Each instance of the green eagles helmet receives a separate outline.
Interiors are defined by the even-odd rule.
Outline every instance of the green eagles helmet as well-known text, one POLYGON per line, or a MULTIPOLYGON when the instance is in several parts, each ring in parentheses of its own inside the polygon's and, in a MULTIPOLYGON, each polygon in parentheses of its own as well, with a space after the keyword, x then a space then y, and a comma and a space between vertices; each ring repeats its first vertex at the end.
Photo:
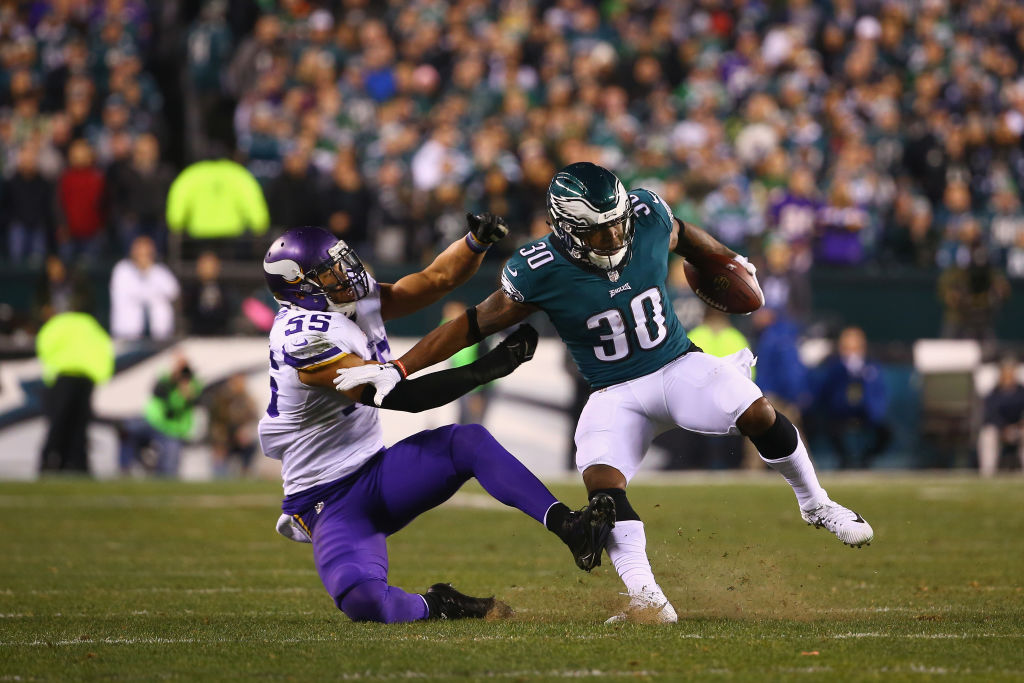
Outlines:
POLYGON ((592 266, 607 272, 610 279, 616 280, 619 272, 628 262, 634 230, 634 215, 630 199, 621 181, 609 170, 589 162, 578 162, 565 167, 554 176, 550 183, 547 194, 547 206, 550 225, 572 259, 583 265, 592 266))

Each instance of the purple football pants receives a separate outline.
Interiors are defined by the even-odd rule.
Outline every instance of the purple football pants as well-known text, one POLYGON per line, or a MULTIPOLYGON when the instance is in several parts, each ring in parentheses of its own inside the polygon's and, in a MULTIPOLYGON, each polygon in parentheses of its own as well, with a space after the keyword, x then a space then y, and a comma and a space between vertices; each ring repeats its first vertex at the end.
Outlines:
POLYGON ((475 425, 451 425, 415 434, 384 450, 354 475, 338 482, 334 491, 324 490, 322 510, 317 515, 315 505, 298 515, 312 531, 314 556, 318 573, 337 606, 354 621, 403 622, 424 619, 429 613, 422 597, 387 584, 388 562, 386 539, 422 513, 445 502, 469 479, 475 476, 484 489, 500 502, 517 508, 540 522, 556 499, 530 471, 496 441, 484 427, 475 425))

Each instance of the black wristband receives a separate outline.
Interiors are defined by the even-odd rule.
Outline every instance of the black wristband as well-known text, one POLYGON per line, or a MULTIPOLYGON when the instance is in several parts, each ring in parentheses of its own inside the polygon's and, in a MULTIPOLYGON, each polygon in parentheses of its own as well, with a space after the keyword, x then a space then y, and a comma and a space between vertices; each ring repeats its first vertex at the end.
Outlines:
POLYGON ((484 335, 482 334, 478 323, 476 306, 471 306, 466 309, 465 313, 467 318, 469 330, 469 338, 474 344, 484 339, 484 335))

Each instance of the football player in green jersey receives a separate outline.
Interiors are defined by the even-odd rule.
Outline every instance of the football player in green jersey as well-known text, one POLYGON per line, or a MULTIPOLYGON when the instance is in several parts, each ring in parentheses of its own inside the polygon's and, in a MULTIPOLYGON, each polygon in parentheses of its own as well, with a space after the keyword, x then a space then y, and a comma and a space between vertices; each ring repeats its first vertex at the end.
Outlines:
MULTIPOLYGON (((656 193, 638 188, 628 193, 613 173, 592 163, 571 164, 556 174, 548 187, 547 204, 552 233, 519 249, 502 270, 501 288, 475 307, 427 335, 400 359, 409 374, 449 358, 453 353, 542 309, 549 317, 593 390, 575 431, 577 466, 591 497, 604 492, 615 499, 617 521, 605 549, 630 594, 630 609, 653 612, 657 621, 673 623, 678 616, 654 578, 647 555, 643 524, 624 492, 660 425, 672 424, 704 434, 742 433, 751 439, 764 460, 793 486, 804 521, 831 531, 844 543, 858 547, 873 540, 873 531, 860 515, 830 500, 819 484, 807 450, 792 423, 772 406, 749 377, 754 358, 748 349, 722 359, 705 354, 691 342, 675 315, 665 287, 669 251, 699 263, 703 254, 727 254, 754 275, 755 267, 694 225, 678 220, 656 193)), ((335 382, 340 390, 372 382, 379 402, 404 376, 388 364, 341 370, 335 382)))

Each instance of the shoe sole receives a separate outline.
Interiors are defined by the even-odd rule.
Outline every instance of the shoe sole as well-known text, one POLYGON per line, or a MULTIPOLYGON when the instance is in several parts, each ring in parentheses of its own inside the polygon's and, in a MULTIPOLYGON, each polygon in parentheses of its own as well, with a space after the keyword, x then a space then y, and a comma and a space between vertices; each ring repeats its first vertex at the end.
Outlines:
POLYGON ((644 608, 631 608, 625 612, 621 612, 610 617, 602 623, 608 625, 626 622, 655 625, 672 625, 678 623, 678 616, 674 615, 671 619, 661 617, 665 606, 652 605, 644 608))
MULTIPOLYGON (((842 542, 843 544, 852 548, 861 548, 865 546, 870 546, 873 539, 873 535, 869 538, 858 543, 854 543, 848 542, 836 535, 836 538, 842 542)), ((805 520, 808 526, 811 526, 818 529, 824 529, 829 531, 825 525, 817 521, 813 522, 805 520)))
POLYGON ((601 564, 601 557, 611 531, 615 523, 615 504, 611 496, 602 493, 595 496, 591 501, 587 511, 591 537, 591 546, 596 551, 576 558, 576 563, 579 568, 588 572, 601 564))

